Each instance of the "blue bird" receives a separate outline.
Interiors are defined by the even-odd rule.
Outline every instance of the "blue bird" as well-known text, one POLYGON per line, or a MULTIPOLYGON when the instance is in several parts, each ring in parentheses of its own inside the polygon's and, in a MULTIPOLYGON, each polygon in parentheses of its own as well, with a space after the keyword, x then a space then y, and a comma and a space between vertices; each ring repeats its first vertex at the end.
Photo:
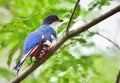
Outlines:
POLYGON ((30 56, 30 60, 32 61, 32 57, 35 57, 36 59, 41 58, 50 50, 52 46, 54 41, 57 37, 56 31, 58 27, 61 23, 63 20, 59 19, 58 16, 54 15, 50 15, 46 17, 43 21, 41 26, 36 30, 30 34, 29 34, 25 40, 23 48, 22 55, 20 59, 14 68, 14 70, 18 73, 22 65, 28 56, 30 56))

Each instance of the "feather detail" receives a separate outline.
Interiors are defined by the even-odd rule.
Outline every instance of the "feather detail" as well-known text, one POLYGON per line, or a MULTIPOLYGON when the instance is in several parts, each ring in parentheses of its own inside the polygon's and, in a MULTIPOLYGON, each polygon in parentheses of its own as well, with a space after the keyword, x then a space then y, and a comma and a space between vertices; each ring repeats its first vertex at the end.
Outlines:
POLYGON ((31 55, 32 56, 36 57, 37 53, 38 55, 39 50, 41 47, 42 43, 39 43, 32 52, 31 55))
MULTIPOLYGON (((22 65, 28 56, 30 56, 39 46, 38 44, 36 47, 32 49, 26 54, 22 55, 22 56, 15 67, 13 68, 17 73, 17 75, 22 65)), ((30 57, 31 63, 32 61, 32 57, 30 57)))
POLYGON ((34 49, 32 49, 26 54, 24 54, 18 62, 16 66, 13 68, 17 73, 17 75, 19 71, 26 58, 32 53, 30 52, 34 49))

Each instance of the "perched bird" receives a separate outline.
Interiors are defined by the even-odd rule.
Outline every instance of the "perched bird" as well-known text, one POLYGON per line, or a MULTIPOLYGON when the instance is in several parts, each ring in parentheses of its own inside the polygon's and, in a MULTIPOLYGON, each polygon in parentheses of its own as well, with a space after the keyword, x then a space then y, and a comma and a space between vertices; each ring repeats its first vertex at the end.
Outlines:
POLYGON ((32 61, 32 57, 35 57, 36 59, 41 58, 47 53, 45 52, 48 52, 51 48, 53 44, 53 42, 57 37, 56 31, 58 27, 61 23, 63 20, 59 19, 58 16, 54 15, 50 15, 46 17, 43 21, 41 26, 36 30, 27 36, 27 38, 26 38, 24 43, 22 55, 20 59, 14 68, 14 70, 18 73, 22 65, 28 56, 30 56, 30 60, 32 61))

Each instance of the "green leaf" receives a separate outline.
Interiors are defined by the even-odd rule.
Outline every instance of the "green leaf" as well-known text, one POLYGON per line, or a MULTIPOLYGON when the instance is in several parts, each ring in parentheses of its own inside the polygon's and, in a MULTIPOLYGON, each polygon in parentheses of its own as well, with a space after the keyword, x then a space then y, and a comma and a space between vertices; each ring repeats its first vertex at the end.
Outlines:
POLYGON ((81 43, 86 43, 88 42, 84 39, 80 38, 78 41, 81 43))
POLYGON ((0 68, 0 76, 1 76, 8 80, 9 81, 10 80, 15 76, 12 72, 5 68, 0 68))
POLYGON ((8 56, 8 58, 7 63, 9 67, 11 64, 11 63, 13 56, 18 49, 19 47, 20 49, 20 47, 23 43, 24 42, 19 42, 15 44, 11 50, 8 56))
POLYGON ((93 37, 91 36, 95 35, 95 33, 89 32, 89 34, 88 32, 86 36, 89 37, 93 37))
POLYGON ((103 6, 107 6, 110 5, 110 4, 112 0, 93 0, 89 5, 89 10, 93 10, 95 8, 101 9, 103 6))

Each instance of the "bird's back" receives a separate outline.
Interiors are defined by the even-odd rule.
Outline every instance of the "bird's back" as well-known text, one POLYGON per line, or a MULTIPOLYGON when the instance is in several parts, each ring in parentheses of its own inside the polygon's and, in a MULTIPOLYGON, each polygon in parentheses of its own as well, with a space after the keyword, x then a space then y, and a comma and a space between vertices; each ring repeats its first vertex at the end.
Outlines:
POLYGON ((53 40, 51 37, 52 34, 53 36, 57 37, 56 34, 57 33, 53 30, 55 29, 53 29, 49 26, 41 26, 40 28, 33 32, 29 35, 27 37, 25 40, 24 46, 23 49, 23 54, 25 54, 29 51, 31 51, 29 50, 33 48, 37 45, 39 44, 37 43, 44 42, 47 40, 49 40, 51 43, 53 40), (45 41, 43 41, 41 37, 43 35, 45 39, 43 40, 45 41))

